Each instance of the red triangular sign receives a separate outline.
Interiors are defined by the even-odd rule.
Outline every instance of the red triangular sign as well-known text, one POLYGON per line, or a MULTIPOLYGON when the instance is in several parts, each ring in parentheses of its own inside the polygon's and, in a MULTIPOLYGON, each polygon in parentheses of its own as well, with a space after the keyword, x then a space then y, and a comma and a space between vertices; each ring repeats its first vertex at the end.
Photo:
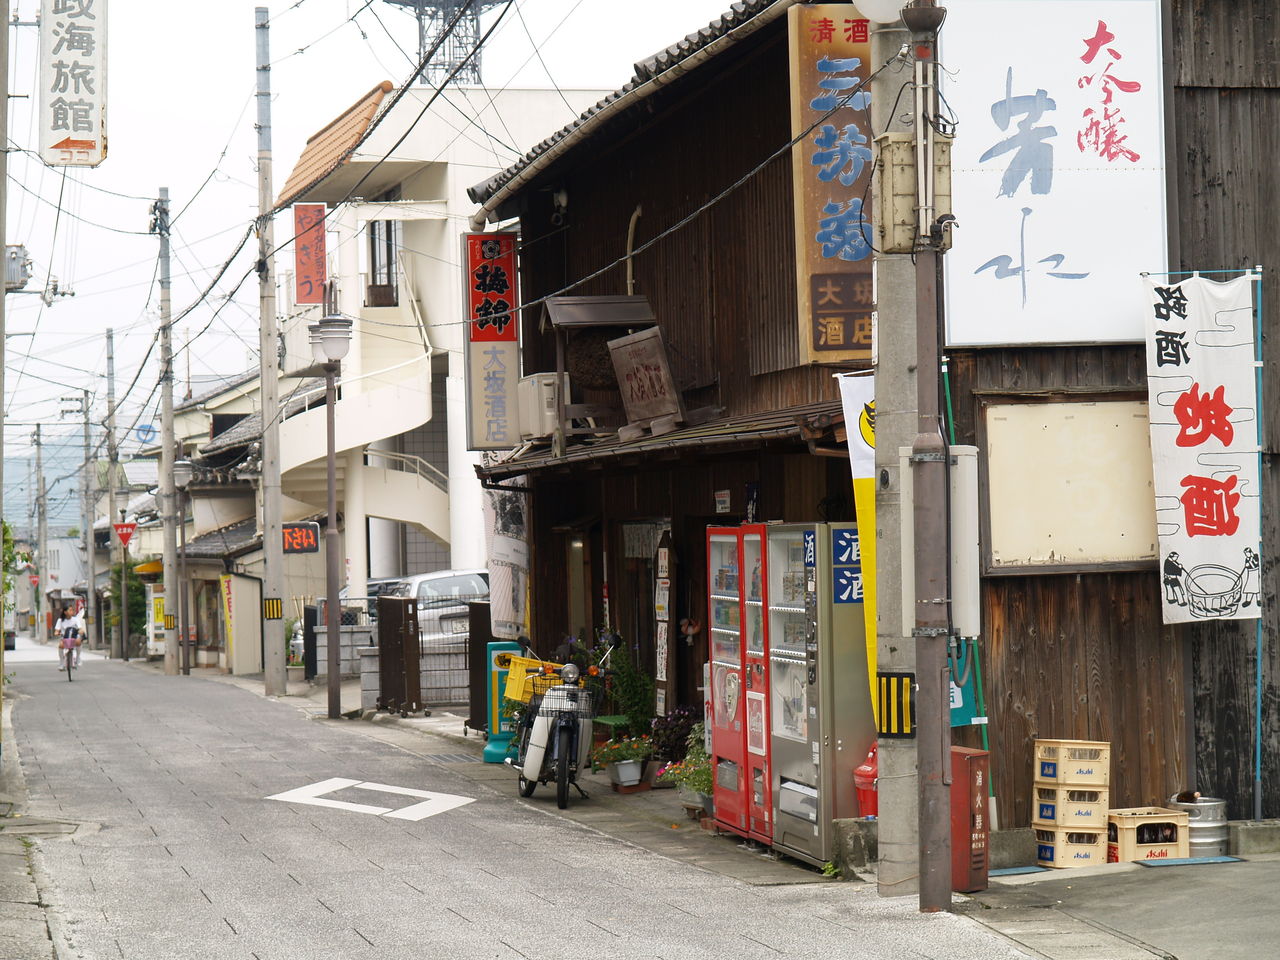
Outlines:
POLYGON ((138 525, 132 521, 127 523, 114 523, 113 526, 122 546, 127 547, 138 525))

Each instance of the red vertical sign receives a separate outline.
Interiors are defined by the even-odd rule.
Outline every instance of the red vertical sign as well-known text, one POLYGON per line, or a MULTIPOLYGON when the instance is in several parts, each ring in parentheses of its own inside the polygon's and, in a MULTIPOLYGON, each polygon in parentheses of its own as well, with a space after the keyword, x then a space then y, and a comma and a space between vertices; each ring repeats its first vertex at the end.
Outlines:
POLYGON ((294 204, 295 295, 294 299, 297 304, 323 304, 325 284, 327 277, 325 230, 326 204, 321 204, 294 204))
POLYGON ((516 275, 516 233, 467 234, 465 246, 467 261, 467 301, 471 342, 518 342, 518 325, 514 311, 517 304, 516 275))

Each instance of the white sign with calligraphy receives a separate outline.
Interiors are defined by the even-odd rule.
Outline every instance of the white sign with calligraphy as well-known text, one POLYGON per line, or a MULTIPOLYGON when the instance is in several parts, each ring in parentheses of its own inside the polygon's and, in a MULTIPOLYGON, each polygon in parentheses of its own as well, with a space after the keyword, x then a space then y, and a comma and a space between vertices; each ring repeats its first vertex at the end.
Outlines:
POLYGON ((106 79, 107 0, 40 0, 39 133, 39 151, 42 160, 51 165, 95 167, 106 158, 106 79))
POLYGON ((1212 619, 1254 619, 1260 617, 1260 493, 1258 467, 1258 405, 1254 361, 1253 277, 1247 276, 1221 284, 1196 276, 1175 284, 1147 281, 1146 315, 1149 406, 1164 623, 1176 623, 1212 619))
POLYGON ((941 37, 946 99, 959 126, 952 150, 953 209, 959 225, 946 265, 948 343, 978 345, 1142 341, 1144 320, 1131 292, 1134 273, 1163 270, 1167 258, 1160 0, 953 0, 941 37))

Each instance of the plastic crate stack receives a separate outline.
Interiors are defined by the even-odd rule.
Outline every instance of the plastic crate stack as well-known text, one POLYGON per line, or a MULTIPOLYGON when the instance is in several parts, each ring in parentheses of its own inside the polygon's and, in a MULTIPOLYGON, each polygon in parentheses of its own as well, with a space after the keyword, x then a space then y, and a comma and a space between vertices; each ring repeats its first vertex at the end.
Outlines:
POLYGON ((1036 839, 1038 864, 1045 867, 1062 868, 1097 865, 1107 862, 1110 767, 1110 742, 1038 738, 1035 742, 1035 770, 1033 786, 1034 813, 1032 827, 1036 839))

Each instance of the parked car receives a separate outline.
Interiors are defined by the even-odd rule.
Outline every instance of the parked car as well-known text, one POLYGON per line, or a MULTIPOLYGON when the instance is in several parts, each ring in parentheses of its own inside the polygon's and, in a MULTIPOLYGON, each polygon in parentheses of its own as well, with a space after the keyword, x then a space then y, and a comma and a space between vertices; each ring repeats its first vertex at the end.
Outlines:
MULTIPOLYGON (((370 579, 366 581, 367 613, 368 621, 377 621, 377 597, 387 595, 393 595, 393 591, 401 584, 404 578, 399 577, 370 579)), ((348 589, 345 585, 339 592, 339 598, 343 611, 343 623, 354 622, 350 617, 355 617, 354 613, 348 613, 348 589)))
POLYGON ((469 632, 467 601, 487 599, 489 594, 488 571, 481 569, 469 570, 446 570, 404 578, 391 592, 390 596, 414 598, 418 601, 418 615, 421 641, 426 645, 463 637, 469 632))

